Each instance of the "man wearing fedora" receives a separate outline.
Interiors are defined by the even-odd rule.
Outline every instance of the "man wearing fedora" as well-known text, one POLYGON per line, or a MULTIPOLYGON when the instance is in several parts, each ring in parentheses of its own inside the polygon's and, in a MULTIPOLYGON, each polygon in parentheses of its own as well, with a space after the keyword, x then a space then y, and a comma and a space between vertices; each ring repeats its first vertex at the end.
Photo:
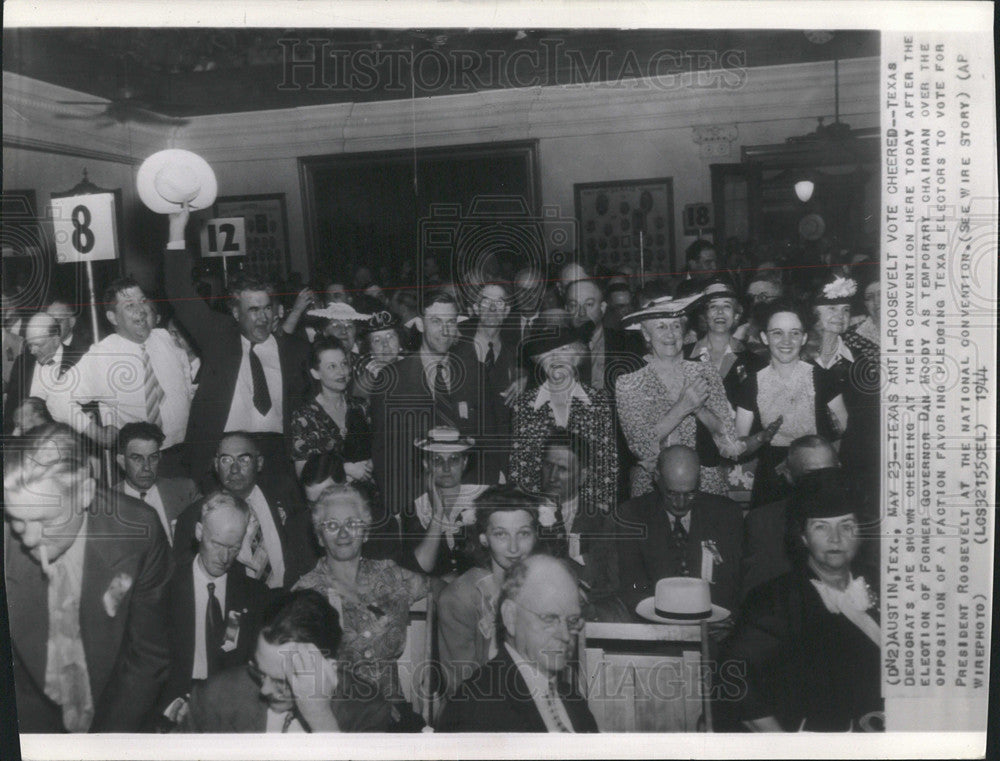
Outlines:
POLYGON ((698 491, 699 460, 693 449, 679 444, 662 449, 658 458, 655 491, 629 501, 621 506, 620 517, 624 524, 638 524, 645 527, 645 538, 624 537, 619 539, 618 552, 622 598, 631 611, 639 602, 652 595, 657 581, 663 578, 685 576, 701 578, 711 583, 711 602, 733 612, 739 599, 743 531, 741 507, 730 499, 698 491))
MULTIPOLYGON (((490 437, 496 429, 491 406, 485 403, 486 380, 479 363, 465 363, 452 351, 459 338, 458 327, 459 309, 455 298, 446 291, 440 290, 427 295, 422 319, 423 329, 420 349, 384 369, 386 376, 380 384, 384 390, 370 397, 374 434, 372 450, 375 479, 383 496, 383 502, 390 510, 399 511, 399 506, 413 504, 420 479, 420 465, 413 442, 426 436, 431 428, 450 427, 488 447, 500 445, 490 437)), ((499 473, 486 459, 476 463, 472 479, 476 483, 496 483, 499 473)), ((387 526, 387 516, 376 516, 375 531, 379 523, 387 526)))
POLYGON ((247 275, 230 279, 229 316, 213 311, 196 293, 189 276, 193 264, 186 252, 185 231, 190 214, 186 209, 170 214, 169 240, 164 265, 166 290, 179 320, 201 349, 202 365, 187 424, 185 456, 195 481, 204 478, 211 467, 215 446, 224 432, 238 430, 252 433, 271 471, 267 478, 285 471, 293 475, 285 432, 290 430, 290 414, 303 402, 311 386, 308 370, 308 346, 301 338, 281 333, 276 336, 271 333, 273 310, 270 285, 247 275))
POLYGON ((546 555, 531 555, 517 562, 506 571, 498 602, 502 640, 497 655, 475 672, 446 703, 437 730, 443 732, 541 732, 574 733, 598 732, 596 722, 584 698, 564 679, 566 667, 574 655, 577 636, 584 626, 578 589, 573 574, 562 561, 546 555))

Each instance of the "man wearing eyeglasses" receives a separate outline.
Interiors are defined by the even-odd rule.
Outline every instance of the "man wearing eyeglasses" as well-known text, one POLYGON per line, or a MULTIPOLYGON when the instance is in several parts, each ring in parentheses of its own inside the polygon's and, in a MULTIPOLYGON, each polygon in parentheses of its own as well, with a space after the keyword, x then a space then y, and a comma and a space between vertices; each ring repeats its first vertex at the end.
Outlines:
POLYGON ((225 670, 193 688, 189 708, 182 721, 181 732, 217 733, 383 732, 391 729, 392 713, 388 703, 378 696, 355 683, 349 670, 340 669, 336 657, 342 635, 339 617, 321 593, 314 590, 302 590, 281 596, 265 612, 253 655, 246 665, 225 670))
MULTIPOLYGON (((313 568, 318 557, 311 541, 309 518, 297 484, 289 478, 273 478, 261 483, 258 478, 264 466, 264 460, 253 437, 245 432, 231 432, 224 435, 219 443, 214 460, 215 477, 222 488, 247 502, 252 511, 237 560, 251 578, 259 579, 272 589, 289 589, 302 574, 313 568)), ((196 502, 185 510, 176 521, 174 551, 179 563, 189 558, 195 541, 195 527, 200 519, 200 504, 196 502)))
POLYGON ((698 491, 699 460, 694 450, 681 444, 663 448, 658 459, 655 491, 624 503, 620 509, 623 523, 645 525, 646 537, 626 536, 618 539, 619 575, 623 599, 631 612, 645 598, 653 595, 658 580, 669 577, 688 576, 710 581, 712 602, 734 614, 738 600, 742 549, 742 511, 738 504, 730 499, 698 491))
POLYGON ((498 603, 502 625, 503 643, 497 654, 464 683, 444 707, 438 732, 598 732, 596 722, 585 701, 564 677, 568 665, 574 656, 577 637, 584 625, 576 579, 564 562, 545 555, 532 555, 512 565, 505 574, 498 603))

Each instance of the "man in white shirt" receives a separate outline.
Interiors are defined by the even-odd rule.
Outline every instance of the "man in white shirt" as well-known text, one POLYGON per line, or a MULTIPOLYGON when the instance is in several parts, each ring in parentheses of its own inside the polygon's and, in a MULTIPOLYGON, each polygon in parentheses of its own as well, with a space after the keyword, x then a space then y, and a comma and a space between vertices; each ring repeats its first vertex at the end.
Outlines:
POLYGON ((145 294, 137 283, 129 277, 111 282, 103 295, 107 318, 116 332, 94 344, 77 365, 79 383, 73 394, 74 406, 93 401, 98 403, 100 426, 77 414, 74 419, 74 426, 108 448, 116 442, 119 430, 125 423, 145 421, 157 425, 164 433, 161 468, 173 474, 181 473, 179 446, 184 440, 193 393, 189 360, 166 330, 154 327, 145 294))
POLYGON ((187 424, 185 457, 191 476, 199 481, 211 468, 215 444, 226 431, 242 430, 252 433, 267 461, 270 475, 294 477, 288 437, 292 413, 304 400, 312 386, 309 374, 309 346, 304 340, 280 331, 278 336, 273 335, 273 286, 246 273, 230 278, 228 314, 213 310, 197 295, 190 277, 192 261, 185 251, 185 229, 190 215, 184 211, 171 215, 164 271, 166 290, 178 319, 201 351, 202 365, 187 424))
POLYGON ((585 700, 561 677, 574 653, 577 635, 584 626, 576 580, 563 561, 542 554, 529 556, 506 571, 498 602, 503 631, 503 643, 497 655, 473 675, 445 705, 438 728, 442 732, 597 732, 597 724, 585 700))
POLYGON ((192 479, 184 477, 160 477, 161 451, 164 435, 157 426, 146 422, 124 424, 119 434, 116 460, 124 475, 123 479, 116 485, 115 489, 143 502, 156 512, 168 540, 172 545, 174 524, 181 513, 201 496, 192 479))
POLYGON ((71 402, 75 394, 76 376, 71 369, 81 356, 61 344, 58 321, 47 313, 36 313, 28 319, 25 330, 24 350, 14 359, 8 386, 5 409, 4 432, 11 433, 14 426, 14 412, 27 397, 34 397, 45 402, 51 416, 58 422, 70 422, 74 413, 71 402))
POLYGON ((200 519, 195 528, 198 550, 194 558, 177 566, 169 587, 169 624, 171 636, 171 667, 166 690, 161 701, 170 711, 175 699, 188 695, 193 682, 203 680, 227 668, 246 663, 255 646, 261 617, 268 598, 267 588, 259 581, 249 578, 236 561, 250 517, 250 510, 245 500, 218 489, 198 504, 200 519))
MULTIPOLYGON (((309 515, 294 481, 258 483, 258 477, 265 463, 254 438, 245 432, 232 432, 224 435, 218 446, 214 463, 217 483, 232 494, 246 501, 252 512, 237 559, 243 565, 248 576, 262 581, 271 589, 290 588, 301 575, 314 567, 317 557, 311 538, 312 532, 309 515)), ((179 563, 185 562, 196 542, 196 526, 200 518, 200 503, 195 503, 186 509, 177 520, 175 527, 174 553, 179 563)))

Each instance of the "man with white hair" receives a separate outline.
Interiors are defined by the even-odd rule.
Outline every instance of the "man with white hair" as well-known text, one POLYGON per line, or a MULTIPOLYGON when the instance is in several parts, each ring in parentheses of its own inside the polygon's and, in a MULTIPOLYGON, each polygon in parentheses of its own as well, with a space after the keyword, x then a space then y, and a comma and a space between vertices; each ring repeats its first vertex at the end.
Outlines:
POLYGON ((497 654, 466 681, 444 707, 438 732, 598 732, 596 722, 584 699, 562 677, 575 651, 577 635, 584 625, 576 580, 563 561, 544 555, 531 555, 514 564, 506 572, 499 599, 503 643, 497 654))
POLYGON ((71 390, 75 385, 72 376, 66 374, 80 360, 81 354, 67 347, 61 342, 58 320, 48 313, 40 312, 31 316, 26 324, 24 348, 15 359, 11 370, 4 412, 4 432, 10 434, 14 428, 15 412, 26 398, 34 397, 45 402, 49 412, 56 421, 68 423, 71 419, 71 390))

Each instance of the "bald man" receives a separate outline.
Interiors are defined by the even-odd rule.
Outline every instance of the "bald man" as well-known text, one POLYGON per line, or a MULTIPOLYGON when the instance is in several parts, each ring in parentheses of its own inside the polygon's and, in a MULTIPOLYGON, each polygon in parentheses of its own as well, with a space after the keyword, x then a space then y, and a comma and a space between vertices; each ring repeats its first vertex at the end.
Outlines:
MULTIPOLYGON (((742 585, 741 599, 745 598, 752 589, 791 570, 786 548, 787 509, 793 495, 789 495, 784 499, 761 506, 750 511, 746 518, 743 554, 742 585)), ((829 442, 817 435, 806 435, 791 442, 783 471, 786 479, 795 488, 807 474, 823 470, 841 468, 837 453, 829 442)))
POLYGON ((4 433, 9 434, 13 432, 16 410, 27 397, 35 397, 45 402, 53 419, 59 422, 69 422, 71 417, 70 396, 73 385, 70 377, 64 377, 69 369, 79 361, 82 353, 68 348, 61 341, 58 319, 49 314, 41 312, 31 316, 26 324, 24 347, 12 366, 4 412, 4 433))
POLYGON ((596 722, 585 701, 562 676, 575 651, 576 636, 584 626, 576 579, 564 562, 545 555, 532 555, 512 565, 505 574, 498 601, 501 624, 502 642, 497 655, 473 674, 444 707, 438 732, 597 732, 596 722))
POLYGON ((618 551, 622 597, 632 612, 641 600, 654 594, 656 582, 662 578, 680 576, 700 577, 710 581, 712 602, 735 614, 739 595, 743 532, 741 507, 730 499, 698 491, 700 466, 697 454, 689 447, 675 445, 663 449, 659 455, 655 491, 624 503, 621 508, 621 520, 644 525, 647 529, 645 538, 626 537, 619 539, 618 551))
POLYGON ((60 340, 67 349, 82 356, 89 348, 92 342, 84 329, 77 330, 77 315, 67 300, 57 299, 51 302, 45 311, 59 322, 60 340))

